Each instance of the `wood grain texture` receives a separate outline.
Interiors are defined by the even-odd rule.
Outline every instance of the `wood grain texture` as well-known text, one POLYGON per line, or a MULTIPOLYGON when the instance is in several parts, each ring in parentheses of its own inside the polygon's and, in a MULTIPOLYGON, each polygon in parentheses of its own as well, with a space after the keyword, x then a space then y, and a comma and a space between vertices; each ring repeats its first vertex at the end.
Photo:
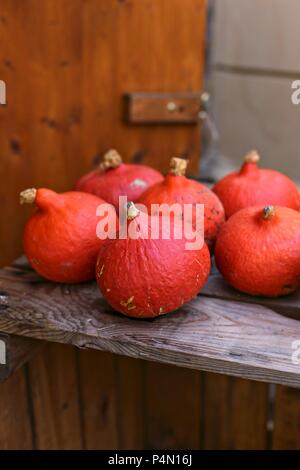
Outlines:
POLYGON ((276 394, 274 428, 273 439, 273 449, 278 450, 300 450, 300 390, 282 386, 277 386, 276 394))
POLYGON ((153 363, 146 363, 145 380, 146 402, 145 406, 146 414, 146 448, 153 449, 199 449, 201 441, 201 401, 200 372, 186 369, 182 369, 172 366, 153 363))
POLYGON ((0 412, 0 450, 30 450, 34 448, 34 439, 32 427, 27 384, 26 376, 23 368, 17 371, 6 381, 0 385, 0 397, 1 401, 0 412))
POLYGON ((255 449, 259 450, 267 448, 267 423, 268 401, 268 385, 262 383, 214 374, 205 374, 205 386, 204 390, 205 402, 205 427, 204 431, 205 449, 222 450, 251 450, 255 449))
POLYGON ((128 92, 199 92, 202 88, 205 9, 205 0, 91 0, 87 1, 79 0, 1 0, 0 43, 0 76, 7 86, 7 107, 0 107, 0 143, 1 153, 0 180, 5 183, 0 187, 1 219, 6 222, 0 228, 0 265, 10 262, 21 253, 21 234, 29 210, 19 206, 18 193, 26 187, 48 187, 60 191, 70 189, 78 177, 91 168, 108 148, 116 147, 126 160, 140 161, 166 171, 171 155, 182 154, 191 158, 190 173, 197 174, 200 149, 199 126, 138 126, 126 124, 123 119, 124 111, 123 95, 128 92), (7 226, 11 234, 7 238, 7 226))
POLYGON ((84 348, 93 348, 117 353, 123 355, 213 372, 219 372, 239 377, 300 387, 299 367, 292 363, 292 342, 300 338, 300 322, 280 315, 265 306, 203 297, 198 297, 175 312, 151 321, 129 319, 113 312, 102 297, 95 283, 89 283, 69 286, 47 282, 29 269, 15 267, 0 269, 0 279, 3 293, 1 303, 0 329, 4 332, 64 343, 69 343, 84 348))
POLYGON ((30 388, 34 419, 33 423, 35 432, 36 448, 41 450, 66 449, 82 449, 82 440, 79 401, 78 384, 74 349, 70 346, 54 344, 49 344, 42 351, 33 358, 29 365, 29 370, 30 388))
POLYGON ((81 409, 83 428, 84 444, 84 448, 89 450, 96 449, 118 448, 117 409, 117 392, 116 369, 116 358, 113 354, 95 351, 80 351, 79 356, 79 368, 81 409))
POLYGON ((199 294, 204 296, 232 301, 242 302, 263 305, 282 315, 300 320, 300 290, 289 296, 278 298, 270 298, 256 297, 241 293, 227 284, 220 274, 216 270, 209 278, 207 283, 199 294))
POLYGON ((168 0, 160 1, 155 0, 107 1, 91 0, 84 5, 83 25, 85 38, 83 44, 83 69, 88 72, 88 79, 83 80, 83 145, 88 158, 103 152, 109 146, 116 147, 127 160, 138 160, 156 167, 164 171, 168 170, 170 154, 183 154, 191 158, 190 173, 196 173, 198 169, 199 147, 199 128, 195 126, 142 126, 126 125, 123 120, 124 110, 122 104, 124 93, 141 92, 199 92, 202 86, 203 72, 205 5, 205 0, 168 0), (104 20, 99 24, 99 15, 104 20))
POLYGON ((137 450, 145 448, 146 442, 145 434, 146 422, 145 409, 146 411, 145 388, 145 361, 126 357, 116 356, 118 399, 117 405, 118 417, 117 421, 119 441, 118 446, 119 450, 128 450, 133 449, 137 450))
POLYGON ((0 73, 7 85, 7 106, 0 109, 0 138, 1 154, 0 177, 5 183, 0 191, 1 215, 6 224, 1 225, 0 236, 1 255, 0 264, 10 260, 21 252, 21 235, 24 223, 30 211, 19 206, 18 195, 21 190, 27 187, 42 186, 60 190, 68 189, 83 167, 80 131, 82 61, 81 63, 82 0, 58 0, 50 1, 28 0, 20 2, 13 0, 2 0, 1 5, 0 40, 0 73), (10 235, 8 238, 5 227, 9 227, 10 235))
POLYGON ((144 416, 143 361, 122 357, 109 353, 97 351, 79 351, 78 356, 80 387, 80 399, 84 445, 84 449, 90 450, 95 449, 143 449, 145 444, 144 437, 144 416))

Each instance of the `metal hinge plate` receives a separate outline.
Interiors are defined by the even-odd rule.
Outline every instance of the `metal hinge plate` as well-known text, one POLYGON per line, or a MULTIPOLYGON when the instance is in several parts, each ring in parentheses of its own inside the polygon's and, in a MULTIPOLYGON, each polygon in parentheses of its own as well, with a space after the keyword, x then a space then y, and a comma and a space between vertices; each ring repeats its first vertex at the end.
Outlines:
POLYGON ((125 118, 128 123, 135 124, 197 124, 199 121, 199 113, 202 108, 202 104, 201 93, 189 92, 158 93, 146 92, 135 92, 133 93, 127 93, 125 96, 126 109, 125 107, 125 118))

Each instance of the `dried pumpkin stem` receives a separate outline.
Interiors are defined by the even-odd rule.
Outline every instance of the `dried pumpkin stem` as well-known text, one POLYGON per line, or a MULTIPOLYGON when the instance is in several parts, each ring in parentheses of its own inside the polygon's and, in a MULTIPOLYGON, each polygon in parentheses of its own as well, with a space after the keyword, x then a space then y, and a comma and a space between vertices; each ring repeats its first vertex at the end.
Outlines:
POLYGON ((263 210, 263 218, 266 220, 268 220, 272 218, 275 214, 275 208, 272 206, 265 206, 263 210))
POLYGON ((104 160, 100 163, 99 168, 101 171, 105 171, 110 168, 115 168, 121 165, 122 163, 122 159, 118 152, 116 150, 112 149, 105 153, 103 159, 104 160))
POLYGON ((30 188, 25 190, 20 193, 20 204, 31 204, 35 202, 37 191, 35 188, 30 188))
POLYGON ((140 213, 140 212, 136 207, 133 202, 128 202, 127 205, 127 220, 132 220, 136 218, 140 213))
POLYGON ((173 157, 170 162, 170 170, 169 174, 176 176, 183 176, 185 175, 188 162, 188 161, 182 158, 177 157, 173 157))
POLYGON ((255 164, 259 162, 260 161, 260 157, 257 151, 256 150, 252 150, 246 154, 244 159, 246 163, 251 163, 255 164))

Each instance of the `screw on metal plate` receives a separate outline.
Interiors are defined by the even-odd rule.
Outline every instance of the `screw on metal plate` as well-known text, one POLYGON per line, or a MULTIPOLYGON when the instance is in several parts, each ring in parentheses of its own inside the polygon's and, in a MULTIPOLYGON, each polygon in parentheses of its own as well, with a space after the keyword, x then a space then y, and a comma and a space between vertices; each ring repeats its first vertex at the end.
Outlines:
POLYGON ((201 105, 202 109, 199 111, 198 116, 200 122, 201 120, 201 124, 206 131, 210 141, 215 142, 219 140, 219 134, 213 115, 211 111, 211 96, 209 92, 205 91, 201 95, 201 105))
POLYGON ((5 343, 4 339, 0 339, 0 365, 6 365, 7 363, 7 354, 6 341, 5 343))
POLYGON ((173 112, 177 110, 177 104, 175 102, 171 101, 167 103, 167 109, 169 112, 173 112))
POLYGON ((202 109, 199 111, 198 116, 201 121, 203 121, 207 119, 208 115, 208 110, 210 103, 210 94, 206 91, 201 94, 201 101, 202 109))
POLYGON ((6 105, 6 83, 2 80, 0 80, 0 105, 6 105))
POLYGON ((207 112, 205 111, 200 111, 198 115, 199 119, 201 120, 205 120, 207 117, 207 112))
POLYGON ((202 93, 201 96, 201 100, 203 104, 206 103, 208 103, 210 99, 210 95, 209 92, 206 91, 202 93))

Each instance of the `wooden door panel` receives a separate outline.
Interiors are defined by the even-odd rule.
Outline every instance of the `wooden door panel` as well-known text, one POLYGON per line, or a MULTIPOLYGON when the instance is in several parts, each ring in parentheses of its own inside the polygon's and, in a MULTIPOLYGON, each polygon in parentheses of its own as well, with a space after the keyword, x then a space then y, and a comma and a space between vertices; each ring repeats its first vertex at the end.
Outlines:
POLYGON ((29 371, 30 389, 33 414, 33 423, 34 427, 36 448, 42 450, 71 449, 82 449, 82 436, 80 414, 80 406, 78 380, 75 353, 75 349, 71 346, 56 344, 48 344, 43 348, 29 364, 29 371))
POLYGON ((204 431, 205 449, 222 450, 241 450, 266 449, 267 445, 267 426, 268 404, 268 384, 216 374, 211 374, 205 373, 205 427, 204 431))
POLYGON ((91 167, 109 147, 116 147, 127 161, 141 161, 167 172, 170 156, 183 155, 191 158, 190 173, 197 173, 200 143, 199 126, 195 124, 179 125, 139 125, 127 124, 124 119, 124 94, 130 92, 199 92, 202 86, 205 8, 204 0, 66 0, 1 0, 0 43, 0 79, 5 81, 7 86, 7 107, 0 106, 0 179, 3 183, 0 188, 1 213, 0 244, 0 264, 8 263, 22 252, 21 231, 30 210, 19 206, 18 195, 23 188, 35 186, 48 186, 59 191, 71 188, 77 178, 91 167))
POLYGON ((300 450, 300 390, 283 386, 276 386, 276 393, 275 409, 274 422, 273 449, 278 450, 300 450))

